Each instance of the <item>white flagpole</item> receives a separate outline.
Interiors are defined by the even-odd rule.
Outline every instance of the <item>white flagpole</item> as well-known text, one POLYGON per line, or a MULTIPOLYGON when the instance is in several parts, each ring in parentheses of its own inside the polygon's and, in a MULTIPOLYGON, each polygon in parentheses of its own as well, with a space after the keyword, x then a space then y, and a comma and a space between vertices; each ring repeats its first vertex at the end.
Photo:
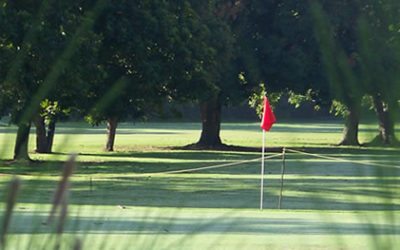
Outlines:
POLYGON ((264 166, 265 145, 265 135, 266 133, 264 129, 263 128, 262 145, 262 151, 261 168, 261 178, 260 195, 260 210, 264 209, 263 208, 263 203, 264 185, 264 166))

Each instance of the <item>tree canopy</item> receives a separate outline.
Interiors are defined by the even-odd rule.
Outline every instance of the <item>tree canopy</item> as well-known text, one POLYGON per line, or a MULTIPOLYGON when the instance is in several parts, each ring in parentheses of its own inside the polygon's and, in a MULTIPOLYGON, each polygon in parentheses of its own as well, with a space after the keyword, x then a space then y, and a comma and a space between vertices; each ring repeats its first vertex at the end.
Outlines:
MULTIPOLYGON (((377 139, 387 144, 395 142, 394 126, 399 107, 399 98, 397 70, 400 58, 399 19, 400 6, 393 0, 369 1, 362 2, 345 0, 309 2, 251 0, 209 0, 205 1, 185 0, 155 0, 115 1, 105 0, 77 1, 3 1, 0 10, 0 115, 9 114, 12 122, 19 126, 14 158, 29 158, 27 147, 29 131, 32 121, 37 128, 37 152, 50 152, 56 120, 73 112, 78 113, 95 126, 106 121, 109 129, 106 150, 113 150, 117 123, 128 118, 138 119, 160 112, 165 103, 195 102, 200 106, 202 133, 197 145, 203 147, 220 146, 221 106, 245 102, 263 82, 267 94, 300 93, 321 104, 333 104, 337 111, 347 117, 342 144, 359 145, 357 134, 362 100, 367 100, 376 111, 380 127, 377 139)), ((291 98, 292 103, 302 99, 291 98)))

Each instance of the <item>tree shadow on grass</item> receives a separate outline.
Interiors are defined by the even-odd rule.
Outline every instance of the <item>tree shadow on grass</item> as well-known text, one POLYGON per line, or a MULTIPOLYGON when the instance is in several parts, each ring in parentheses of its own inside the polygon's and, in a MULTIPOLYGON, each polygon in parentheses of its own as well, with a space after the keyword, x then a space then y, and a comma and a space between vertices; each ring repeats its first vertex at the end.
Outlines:
MULTIPOLYGON (((156 148, 157 151, 131 152, 118 152, 96 153, 80 153, 81 156, 89 156, 127 158, 148 158, 171 159, 203 159, 234 158, 241 158, 250 155, 249 153, 254 153, 253 156, 260 156, 261 148, 253 147, 248 147, 228 145, 223 145, 221 148, 205 149, 194 150, 191 146, 156 148)), ((316 156, 304 155, 290 151, 289 149, 323 156, 327 156, 340 158, 344 158, 348 160, 373 159, 387 159, 400 160, 400 150, 383 148, 382 149, 370 148, 357 148, 327 147, 291 147, 286 150, 287 155, 293 158, 309 158, 307 159, 319 158, 316 156)), ((268 154, 281 153, 283 152, 283 147, 272 147, 265 150, 268 154)), ((55 152, 54 155, 68 155, 68 154, 60 152, 55 152)))
POLYGON ((337 155, 338 154, 350 154, 348 155, 354 154, 358 155, 362 154, 375 155, 381 155, 379 154, 388 155, 393 155, 400 156, 400 148, 388 147, 375 148, 363 147, 364 146, 358 147, 347 147, 334 146, 330 147, 300 147, 294 148, 290 147, 290 149, 292 149, 302 151, 309 153, 320 154, 329 154, 327 155, 333 154, 337 155))
MULTIPOLYGON (((206 150, 209 151, 209 150, 216 151, 221 151, 242 152, 261 152, 261 148, 257 147, 252 147, 240 146, 223 144, 211 145, 206 145, 195 143, 184 146, 178 147, 170 147, 170 149, 175 150, 185 150, 202 151, 206 150)), ((281 153, 283 149, 283 147, 269 147, 264 149, 266 152, 281 153)))
MULTIPOLYGON (((203 170, 199 173, 227 174, 231 175, 252 174, 258 174, 260 162, 257 161, 245 162, 247 160, 254 160, 259 158, 259 154, 254 154, 235 152, 220 152, 164 151, 160 152, 140 152, 134 153, 118 154, 114 155, 116 160, 108 160, 111 158, 100 159, 93 161, 87 161, 78 163, 77 174, 122 174, 145 173, 149 174, 168 171, 182 170, 196 168, 207 167, 230 163, 241 163, 234 166, 227 166, 219 169, 203 170), (118 156, 122 159, 117 160, 118 156)), ((392 151, 384 151, 385 154, 375 155, 377 154, 366 155, 365 153, 358 155, 354 154, 341 157, 349 160, 364 161, 368 157, 366 163, 385 163, 391 167, 371 166, 355 163, 321 159, 311 156, 307 156, 291 153, 286 155, 286 175, 338 176, 388 177, 398 175, 400 170, 395 165, 400 157, 392 151)), ((30 175, 59 175, 64 162, 54 160, 52 161, 36 161, 28 165, 8 164, 8 162, 0 162, 0 173, 5 174, 30 175)), ((266 160, 266 174, 280 174, 282 162, 281 155, 275 158, 266 160)))
MULTIPOLYGON (((195 177, 189 178, 177 176, 151 177, 146 176, 138 177, 117 177, 103 178, 99 176, 79 176, 72 179, 71 199, 70 203, 76 205, 97 205, 159 207, 204 208, 257 208, 259 203, 259 180, 255 178, 232 179, 228 178, 199 178, 195 177)), ((396 186, 398 179, 386 180, 375 182, 362 179, 342 180, 331 180, 314 178, 305 180, 297 179, 286 182, 284 187, 283 208, 300 210, 363 211, 400 211, 399 195, 396 186)), ((50 202, 58 178, 51 179, 25 179, 17 202, 21 203, 46 204, 50 202)), ((266 179, 264 208, 272 209, 277 208, 280 183, 278 179, 266 179)))
POLYGON ((162 150, 157 152, 124 152, 102 153, 98 154, 96 153, 90 154, 92 153, 83 153, 78 155, 85 156, 96 156, 113 157, 120 158, 118 157, 129 158, 151 158, 166 159, 189 160, 198 160, 202 159, 207 160, 218 160, 219 157, 224 159, 228 158, 237 159, 245 157, 249 157, 244 154, 240 152, 220 151, 170 151, 162 150))
MULTIPOLYGON (((185 175, 171 175, 153 176, 154 172, 177 170, 207 166, 221 162, 200 162, 205 159, 203 154, 195 153, 197 160, 192 162, 193 153, 184 151, 171 154, 167 152, 156 153, 152 152, 145 152, 141 154, 150 158, 160 155, 176 158, 183 156, 190 160, 183 162, 132 162, 120 161, 88 162, 80 163, 73 182, 72 199, 72 204, 145 206, 164 207, 223 208, 254 208, 258 206, 259 165, 255 162, 229 168, 224 168, 203 171, 199 173, 189 173, 185 175)), ((285 192, 293 192, 302 194, 297 196, 288 195, 284 197, 284 208, 306 210, 334 210, 363 211, 400 210, 400 206, 397 201, 399 195, 395 192, 398 182, 399 170, 395 169, 382 171, 379 167, 362 167, 340 162, 320 160, 309 161, 305 158, 296 158, 287 161, 287 169, 284 187, 285 192), (375 197, 379 202, 372 203, 341 200, 335 198, 344 195, 351 197, 375 197)), ((32 176, 25 181, 19 202, 48 204, 58 178, 63 162, 59 161, 37 163, 37 167, 27 166, 12 166, 2 167, 1 171, 10 174, 28 174, 32 176)), ((277 207, 277 195, 280 184, 278 177, 280 173, 281 162, 277 160, 267 162, 266 171, 265 208, 273 208, 277 207)), ((215 155, 223 156, 224 152, 212 152, 207 156, 213 159, 215 155)), ((241 157, 240 153, 230 151, 229 155, 237 159, 241 157)), ((394 157, 393 153, 388 155, 394 157)))
MULTIPOLYGON (((222 152, 226 154, 254 153, 261 154, 261 147, 253 147, 230 145, 223 144, 211 147, 205 147, 194 144, 188 144, 190 145, 175 147, 160 147, 156 148, 157 152, 152 151, 148 152, 122 152, 92 153, 80 153, 80 155, 87 156, 96 156, 119 157, 146 157, 146 155, 154 155, 163 158, 162 154, 175 155, 179 155, 179 157, 185 157, 185 155, 196 155, 200 154, 211 155, 213 156, 222 152), (190 152, 186 154, 185 152, 190 152)), ((286 153, 294 155, 299 154, 287 150, 291 149, 308 153, 324 155, 344 155, 348 157, 364 155, 365 156, 387 156, 400 158, 400 148, 384 148, 386 147, 379 148, 357 147, 339 147, 335 146, 327 147, 319 147, 317 146, 313 147, 307 146, 309 147, 287 147, 286 153)), ((266 147, 264 152, 271 153, 283 153, 284 146, 279 147, 266 147)), ((52 154, 67 155, 66 153, 60 152, 55 152, 52 154)))
MULTIPOLYGON (((120 218, 90 217, 81 216, 74 221, 66 225, 64 232, 70 234, 78 234, 82 233, 89 234, 145 234, 153 235, 166 234, 180 234, 187 235, 193 233, 209 234, 224 233, 233 234, 286 235, 395 235, 399 235, 400 231, 396 225, 378 225, 371 223, 345 223, 325 222, 321 220, 316 221, 304 219, 286 218, 269 218, 268 215, 262 218, 246 217, 237 218, 226 216, 222 218, 217 218, 209 219, 192 216, 183 218, 178 215, 171 217, 161 215, 135 216, 126 218, 122 212, 120 218)), ((53 228, 47 225, 36 226, 35 224, 46 221, 47 217, 40 214, 36 214, 19 212, 15 214, 14 225, 9 232, 12 234, 37 234, 52 233, 53 228), (30 221, 37 222, 30 225, 26 225, 26 221, 30 221)))

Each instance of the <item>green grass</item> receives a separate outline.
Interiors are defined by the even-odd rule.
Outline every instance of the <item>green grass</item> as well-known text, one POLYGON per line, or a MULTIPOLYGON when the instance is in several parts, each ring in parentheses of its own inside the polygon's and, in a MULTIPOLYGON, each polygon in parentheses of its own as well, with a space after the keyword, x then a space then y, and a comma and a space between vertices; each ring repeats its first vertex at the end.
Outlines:
MULTIPOLYGON (((11 174, 18 174, 22 180, 22 186, 9 235, 10 248, 21 249, 26 248, 47 249, 55 239, 53 227, 43 224, 50 209, 50 203, 59 175, 62 164, 70 152, 79 152, 79 165, 72 180, 69 220, 66 226, 63 243, 64 249, 71 249, 71 242, 77 237, 82 238, 85 249, 395 249, 399 245, 400 189, 400 168, 370 166, 316 158, 292 153, 287 154, 282 210, 277 209, 280 186, 280 172, 282 161, 279 157, 268 161, 266 165, 264 210, 259 212, 259 162, 252 162, 234 166, 183 174, 155 175, 151 173, 207 166, 256 158, 260 156, 257 152, 233 152, 172 150, 171 147, 194 143, 199 135, 199 125, 190 123, 121 124, 117 138, 115 153, 106 153, 101 150, 105 141, 104 128, 91 128, 79 123, 65 123, 57 129, 54 155, 31 154, 33 159, 43 161, 30 166, 0 162, 0 185, 4 191, 11 174)), ((352 160, 398 167, 400 160, 399 150, 395 148, 365 148, 351 147, 337 148, 333 145, 340 140, 341 125, 336 123, 296 123, 290 124, 277 124, 267 136, 267 146, 283 146, 291 148, 307 147, 310 152, 352 160)), ((222 136, 225 143, 243 146, 259 147, 261 134, 256 123, 224 123, 222 136)), ((0 127, 0 150, 2 158, 6 160, 11 158, 15 127, 0 127)), ((362 125, 360 137, 365 143, 375 135, 375 125, 362 125)), ((0 199, 5 200, 6 192, 0 192, 0 199)))
MULTIPOLYGON (((153 148, 173 146, 182 146, 196 141, 200 134, 200 124, 196 123, 124 123, 119 126, 118 133, 116 140, 116 149, 120 152, 129 152, 133 151, 154 150, 153 148)), ((271 132, 267 134, 267 146, 286 146, 296 147, 300 146, 315 147, 325 147, 335 145, 340 139, 340 135, 342 128, 341 123, 294 123, 275 124, 271 132)), ((98 153, 102 148, 105 141, 105 127, 90 127, 86 124, 80 123, 65 123, 58 126, 54 148, 56 152, 63 152, 63 153, 79 151, 81 153, 98 153)), ((225 143, 244 146, 260 146, 261 135, 258 123, 227 123, 222 125, 222 130, 221 137, 225 143)), ((15 137, 15 127, 0 127, 0 148, 3 158, 11 158, 12 154, 12 147, 15 137)), ((370 141, 377 134, 377 128, 376 124, 366 124, 361 126, 360 140, 362 143, 370 141)), ((34 135, 31 136, 31 148, 34 149, 34 135)))

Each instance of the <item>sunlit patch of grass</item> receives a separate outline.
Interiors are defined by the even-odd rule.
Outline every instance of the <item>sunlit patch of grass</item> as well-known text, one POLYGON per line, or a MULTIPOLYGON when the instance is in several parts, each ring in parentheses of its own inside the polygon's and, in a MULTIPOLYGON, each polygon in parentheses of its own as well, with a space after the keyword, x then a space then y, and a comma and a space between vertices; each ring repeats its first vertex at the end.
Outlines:
MULTIPOLYGON (((122 123, 117 131, 116 144, 116 150, 119 152, 133 152, 159 151, 172 146, 177 147, 186 145, 197 141, 200 135, 200 125, 196 123, 122 123)), ((321 147, 334 146, 340 141, 342 124, 333 122, 329 123, 288 123, 276 124, 273 128, 271 132, 267 133, 266 146, 271 147, 283 146, 290 147, 321 147)), ((58 125, 54 145, 54 152, 66 154, 73 152, 98 154, 102 152, 106 139, 104 127, 91 127, 82 123, 66 123, 58 125)), ((222 128, 221 137, 226 144, 253 147, 260 147, 261 141, 261 137, 258 123, 223 123, 222 128)), ((0 135, 1 157, 8 159, 12 158, 12 148, 15 138, 15 127, 2 127, 0 135)), ((377 133, 377 127, 373 124, 364 124, 360 126, 360 139, 361 143, 366 143, 375 137, 377 133)), ((32 155, 34 159, 46 160, 48 156, 52 160, 56 158, 61 159, 66 159, 58 155, 54 156, 32 155)), ((30 151, 33 152, 35 145, 35 138, 33 133, 30 138, 30 151)))

